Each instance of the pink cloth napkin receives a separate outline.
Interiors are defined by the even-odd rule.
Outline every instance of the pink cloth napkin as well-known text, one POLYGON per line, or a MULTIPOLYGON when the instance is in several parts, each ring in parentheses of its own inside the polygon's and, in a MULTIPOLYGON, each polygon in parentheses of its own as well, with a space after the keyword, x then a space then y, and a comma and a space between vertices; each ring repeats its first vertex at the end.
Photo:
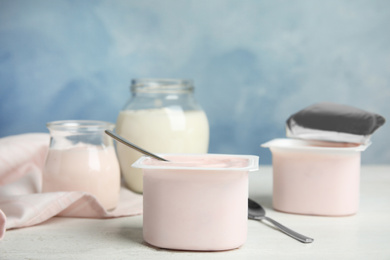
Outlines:
POLYGON ((122 186, 120 193, 120 200, 118 206, 113 211, 106 211, 96 199, 95 197, 85 192, 59 192, 41 193, 41 187, 42 171, 48 149, 50 136, 43 133, 31 133, 0 138, 0 240, 4 237, 6 230, 31 226, 41 223, 54 216, 96 218, 110 218, 128 216, 142 214, 142 195, 136 194, 122 186))

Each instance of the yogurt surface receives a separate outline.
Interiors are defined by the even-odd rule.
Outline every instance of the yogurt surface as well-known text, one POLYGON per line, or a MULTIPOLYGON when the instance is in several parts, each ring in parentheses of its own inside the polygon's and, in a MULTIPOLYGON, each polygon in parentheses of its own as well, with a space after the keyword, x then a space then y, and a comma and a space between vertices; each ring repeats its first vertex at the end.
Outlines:
POLYGON ((258 160, 256 156, 225 155, 201 154, 192 155, 190 154, 182 154, 180 155, 169 154, 165 155, 162 155, 162 157, 170 161, 162 161, 149 157, 143 157, 132 166, 138 168, 168 169, 185 169, 192 170, 197 169, 201 170, 205 169, 220 170, 233 170, 237 169, 242 170, 250 170, 253 168, 257 168, 258 160))

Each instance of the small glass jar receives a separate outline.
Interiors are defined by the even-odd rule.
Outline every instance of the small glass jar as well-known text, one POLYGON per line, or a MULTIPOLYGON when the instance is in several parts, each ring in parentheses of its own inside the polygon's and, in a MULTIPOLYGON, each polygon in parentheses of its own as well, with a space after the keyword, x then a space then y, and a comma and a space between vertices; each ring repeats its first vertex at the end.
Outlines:
POLYGON ((71 120, 67 121, 57 121, 46 123, 51 135, 50 145, 43 172, 42 185, 42 192, 73 191, 82 191, 87 192, 95 196, 96 198, 106 210, 112 209, 116 207, 119 199, 120 185, 120 170, 112 139, 104 133, 105 129, 113 130, 114 124, 100 121, 80 120, 71 120))
MULTIPOLYGON (((209 124, 206 114, 194 98, 194 88, 192 80, 174 79, 132 79, 131 90, 132 96, 118 116, 116 127, 116 132, 120 135, 139 146, 154 153, 207 153, 209 142, 209 124)), ((142 154, 118 142, 117 147, 117 152, 122 174, 127 185, 132 190, 139 193, 143 193, 143 183, 142 170, 130 167, 134 162, 142 156, 142 154)))

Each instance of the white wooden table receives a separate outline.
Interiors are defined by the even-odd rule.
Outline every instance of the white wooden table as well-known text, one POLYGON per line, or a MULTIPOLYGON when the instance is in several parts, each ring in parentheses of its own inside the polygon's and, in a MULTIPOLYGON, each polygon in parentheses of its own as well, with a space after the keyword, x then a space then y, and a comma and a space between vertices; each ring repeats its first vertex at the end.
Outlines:
POLYGON ((362 166, 361 175, 361 190, 360 209, 357 215, 345 217, 327 217, 305 216, 282 213, 272 210, 272 168, 268 166, 260 168, 259 172, 250 173, 250 197, 261 203, 267 210, 268 215, 283 224, 301 233, 314 238, 314 244, 302 244, 276 230, 271 226, 261 222, 252 220, 248 221, 248 236, 246 244, 238 249, 220 252, 191 252, 167 250, 151 247, 143 242, 142 233, 142 216, 138 216, 105 220, 68 218, 53 218, 43 224, 32 227, 7 231, 5 237, 0 243, 0 259, 90 259, 94 260, 101 259, 222 259, 349 259, 390 259, 390 165, 384 166, 362 166))

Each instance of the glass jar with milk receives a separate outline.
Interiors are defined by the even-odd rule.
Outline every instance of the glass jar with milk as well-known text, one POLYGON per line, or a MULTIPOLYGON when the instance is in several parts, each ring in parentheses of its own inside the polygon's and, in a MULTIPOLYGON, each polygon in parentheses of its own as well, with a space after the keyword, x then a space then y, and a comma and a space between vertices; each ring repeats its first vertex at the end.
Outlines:
MULTIPOLYGON (((209 126, 207 116, 200 106, 196 101, 194 97, 194 86, 192 80, 174 79, 132 79, 131 90, 132 96, 118 116, 116 127, 116 132, 133 143, 154 153, 207 153, 209 142, 209 126)), ((117 143, 117 152, 120 164, 121 172, 128 187, 135 192, 142 193, 143 189, 143 183, 142 170, 130 167, 142 154, 120 143, 117 143)))

